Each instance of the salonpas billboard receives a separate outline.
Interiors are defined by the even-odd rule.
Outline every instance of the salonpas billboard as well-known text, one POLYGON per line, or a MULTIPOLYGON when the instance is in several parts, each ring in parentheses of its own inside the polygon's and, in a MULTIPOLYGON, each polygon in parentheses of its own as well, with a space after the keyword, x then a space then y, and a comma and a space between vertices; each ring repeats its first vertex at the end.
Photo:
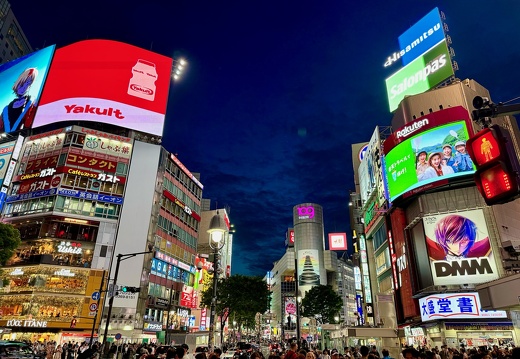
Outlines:
POLYGON ((389 108, 392 113, 398 106, 402 99, 406 96, 422 93, 427 91, 454 75, 454 71, 452 66, 448 48, 445 40, 442 40, 424 54, 420 56, 409 64, 386 79, 386 84, 389 108))

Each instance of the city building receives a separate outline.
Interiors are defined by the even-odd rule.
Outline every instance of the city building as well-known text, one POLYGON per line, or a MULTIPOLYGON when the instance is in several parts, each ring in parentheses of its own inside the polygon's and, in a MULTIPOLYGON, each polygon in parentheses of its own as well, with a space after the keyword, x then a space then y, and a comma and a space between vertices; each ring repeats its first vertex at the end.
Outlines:
MULTIPOLYGON (((127 341, 168 341, 170 335, 198 330, 204 319, 198 306, 199 282, 203 267, 198 267, 197 245, 201 228, 201 207, 203 184, 178 158, 160 145, 169 88, 171 84, 172 59, 137 47, 109 40, 86 40, 57 49, 52 46, 30 54, 0 74, 2 80, 15 78, 21 74, 32 77, 31 95, 39 107, 21 115, 22 121, 5 128, 0 147, 3 162, 10 164, 1 171, 2 183, 0 194, 3 221, 12 224, 20 231, 22 243, 3 268, 0 300, 2 339, 30 340, 83 341, 92 336, 106 343, 118 338, 127 341), (112 75, 93 74, 82 65, 90 61, 106 62, 112 75), (150 81, 139 77, 143 66, 154 67, 146 70, 155 76, 153 93, 141 91, 141 84, 150 81), (77 81, 74 91, 61 85, 70 74, 72 70, 77 81), (110 65, 114 60, 119 64, 115 67, 110 65), (25 70, 38 68, 38 72, 25 70), (125 91, 114 92, 119 87, 125 91)), ((230 270, 231 239, 223 264, 230 270)))
POLYGON ((17 20, 11 8, 9 1, 5 0, 0 0, 0 64, 14 60, 33 52, 33 48, 31 46, 17 20))

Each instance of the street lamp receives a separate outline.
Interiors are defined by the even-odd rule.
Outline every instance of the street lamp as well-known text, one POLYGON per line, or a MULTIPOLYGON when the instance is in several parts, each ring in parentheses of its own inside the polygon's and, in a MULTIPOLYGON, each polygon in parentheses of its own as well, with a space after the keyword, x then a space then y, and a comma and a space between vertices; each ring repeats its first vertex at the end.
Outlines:
POLYGON ((113 286, 111 295, 109 301, 107 317, 106 321, 102 348, 104 349, 107 341, 110 320, 113 306, 114 298, 117 292, 117 282, 119 271, 120 262, 138 255, 142 255, 146 254, 153 253, 153 245, 149 244, 148 248, 149 250, 144 252, 140 252, 125 254, 121 254, 121 253, 117 255, 117 259, 115 271, 113 281, 113 286))
POLYGON ((219 252, 223 247, 225 243, 224 233, 228 230, 226 225, 220 216, 217 209, 217 213, 211 218, 209 229, 207 231, 209 234, 209 243, 210 247, 213 251, 214 256, 213 263, 213 295, 211 300, 209 333, 208 346, 209 351, 212 352, 214 348, 215 320, 217 296, 217 288, 219 268, 219 252))

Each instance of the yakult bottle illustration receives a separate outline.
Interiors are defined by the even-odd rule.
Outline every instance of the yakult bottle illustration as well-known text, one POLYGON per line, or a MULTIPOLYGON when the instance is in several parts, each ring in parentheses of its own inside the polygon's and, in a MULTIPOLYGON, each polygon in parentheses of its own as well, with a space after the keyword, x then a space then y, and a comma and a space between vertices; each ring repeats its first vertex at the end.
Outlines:
POLYGON ((132 69, 132 77, 129 82, 129 85, 127 93, 130 95, 151 101, 154 101, 156 89, 155 81, 156 81, 158 77, 154 63, 142 59, 138 59, 137 63, 136 63, 132 69))

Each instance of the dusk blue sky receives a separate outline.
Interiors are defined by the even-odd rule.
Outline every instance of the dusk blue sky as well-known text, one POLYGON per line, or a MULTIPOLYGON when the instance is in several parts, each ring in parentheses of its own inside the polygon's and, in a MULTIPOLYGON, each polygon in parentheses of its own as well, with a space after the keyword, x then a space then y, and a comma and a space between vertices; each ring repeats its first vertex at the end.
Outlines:
POLYGON ((263 275, 284 252, 284 234, 292 224, 292 207, 298 203, 313 202, 322 205, 324 210, 325 232, 349 232, 348 194, 354 187, 350 144, 369 140, 376 125, 389 126, 391 121, 385 90, 385 79, 398 69, 385 70, 383 64, 389 55, 398 49, 398 36, 436 6, 445 13, 459 69, 455 75, 461 79, 472 78, 488 88, 495 102, 507 101, 520 95, 520 34, 517 27, 520 17, 520 2, 515 0, 375 1, 288 1, 249 0, 233 1, 142 1, 94 0, 77 4, 60 0, 50 2, 11 0, 12 9, 31 44, 35 49, 55 44, 61 47, 80 40, 100 38, 121 41, 176 58, 184 57, 190 62, 184 78, 171 86, 163 145, 177 155, 191 172, 201 172, 201 181, 205 186, 204 197, 231 208, 230 217, 236 228, 232 273, 263 275))

